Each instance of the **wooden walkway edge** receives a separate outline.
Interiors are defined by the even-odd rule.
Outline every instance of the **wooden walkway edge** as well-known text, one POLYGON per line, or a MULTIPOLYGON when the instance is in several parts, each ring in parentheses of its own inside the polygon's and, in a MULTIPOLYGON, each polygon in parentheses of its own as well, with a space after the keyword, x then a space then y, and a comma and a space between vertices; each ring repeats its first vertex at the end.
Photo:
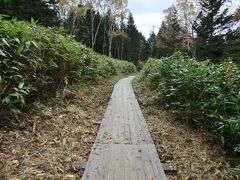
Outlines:
POLYGON ((133 77, 129 77, 119 81, 115 86, 110 100, 104 116, 103 120, 93 147, 82 178, 84 180, 165 180, 166 178, 157 152, 141 110, 135 96, 131 83, 133 77))

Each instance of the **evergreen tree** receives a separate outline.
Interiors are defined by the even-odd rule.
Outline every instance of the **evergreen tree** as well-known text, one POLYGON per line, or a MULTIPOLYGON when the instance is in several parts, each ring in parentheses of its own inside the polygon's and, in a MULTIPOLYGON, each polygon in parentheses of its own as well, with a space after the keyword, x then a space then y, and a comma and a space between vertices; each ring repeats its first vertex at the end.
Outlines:
MULTIPOLYGON (((91 17, 89 9, 84 17, 83 15, 81 18, 78 18, 78 23, 77 21, 78 26, 75 28, 77 29, 75 33, 75 34, 77 41, 81 42, 87 46, 87 47, 91 48, 92 44, 91 37, 91 17)), ((71 20, 67 20, 66 22, 71 22, 71 20)), ((71 14, 68 18, 72 18, 71 14)))
POLYGON ((157 37, 153 30, 150 32, 150 35, 148 39, 147 40, 147 52, 148 56, 153 57, 156 55, 156 39, 157 37))
POLYGON ((166 19, 162 24, 159 30, 157 37, 156 47, 157 47, 159 52, 159 56, 170 56, 176 51, 184 51, 183 47, 184 37, 183 33, 184 31, 182 28, 179 23, 177 9, 176 10, 175 6, 173 6, 167 10, 168 15, 167 13, 166 19))
POLYGON ((224 37, 225 37, 227 32, 229 23, 232 17, 228 15, 228 8, 223 9, 223 6, 226 4, 227 0, 201 0, 201 10, 195 23, 194 28, 197 34, 197 37, 195 41, 196 56, 199 58, 204 59, 208 58, 213 59, 216 63, 222 56, 224 51, 225 43, 224 37))
POLYGON ((238 8, 235 13, 233 17, 233 24, 234 28, 236 25, 236 28, 232 30, 227 34, 226 41, 226 48, 224 54, 224 58, 230 58, 236 63, 240 64, 240 8, 238 8))
POLYGON ((44 0, 46 1, 40 0, 1 0, 0 10, 0 14, 2 14, 9 15, 11 19, 12 17, 16 17, 20 20, 26 20, 30 21, 32 17, 33 18, 43 25, 46 26, 54 26, 59 25, 60 21, 58 17, 58 9, 57 2, 54 0, 44 0))
POLYGON ((125 59, 129 60, 137 64, 138 60, 142 60, 146 58, 146 51, 145 47, 146 45, 146 41, 144 37, 138 30, 136 27, 132 14, 130 13, 128 17, 128 19, 126 31, 127 35, 129 38, 129 40, 125 49, 125 53, 124 58, 125 59))
POLYGON ((230 33, 228 33, 226 40, 225 50, 223 56, 225 58, 230 58, 236 63, 240 64, 240 32, 239 30, 235 30, 230 33))

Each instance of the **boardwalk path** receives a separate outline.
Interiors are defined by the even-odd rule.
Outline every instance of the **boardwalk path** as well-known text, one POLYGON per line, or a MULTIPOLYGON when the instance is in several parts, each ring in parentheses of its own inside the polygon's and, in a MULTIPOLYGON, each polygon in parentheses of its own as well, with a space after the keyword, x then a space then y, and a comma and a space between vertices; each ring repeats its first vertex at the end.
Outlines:
POLYGON ((166 179, 165 175, 163 170, 155 147, 152 140, 147 126, 140 108, 134 94, 131 84, 132 76, 121 80, 116 84, 110 101, 107 108, 105 115, 93 147, 83 176, 83 180, 157 180, 166 179))

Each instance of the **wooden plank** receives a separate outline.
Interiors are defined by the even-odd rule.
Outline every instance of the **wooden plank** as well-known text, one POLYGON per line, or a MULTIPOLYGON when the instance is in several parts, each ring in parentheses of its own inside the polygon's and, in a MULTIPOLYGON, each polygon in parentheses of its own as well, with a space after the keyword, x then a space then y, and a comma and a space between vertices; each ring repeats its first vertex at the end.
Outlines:
POLYGON ((120 87, 121 83, 120 83, 115 86, 115 88, 108 106, 101 126, 96 139, 96 143, 121 143, 136 144, 144 142, 147 143, 152 143, 151 135, 150 134, 145 121, 138 104, 134 95, 133 90, 128 90, 128 88, 132 86, 124 86, 120 87), (122 91, 117 91, 119 87, 122 91), (134 121, 131 119, 137 119, 139 120, 134 121), (131 95, 127 94, 131 93, 131 95))
POLYGON ((162 180, 166 180, 165 174, 163 169, 155 147, 152 140, 147 126, 131 85, 131 81, 134 77, 129 77, 120 81, 116 84, 104 116, 101 126, 94 144, 82 179, 85 180, 162 180))
POLYGON ((139 145, 117 144, 98 144, 91 154, 86 169, 84 174, 83 179, 90 180, 102 180, 100 179, 109 180, 156 180, 165 179, 165 175, 163 170, 159 159, 156 155, 155 146, 152 144, 139 145))

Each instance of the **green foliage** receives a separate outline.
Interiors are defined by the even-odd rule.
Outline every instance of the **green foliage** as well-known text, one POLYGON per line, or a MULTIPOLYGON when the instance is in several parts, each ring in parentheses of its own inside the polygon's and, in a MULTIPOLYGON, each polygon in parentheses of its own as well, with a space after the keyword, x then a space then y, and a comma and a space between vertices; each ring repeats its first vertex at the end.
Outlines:
POLYGON ((235 152, 240 152, 240 144, 239 144, 234 148, 235 152))
POLYGON ((173 6, 166 11, 168 11, 167 14, 166 19, 167 20, 163 21, 156 38, 156 46, 158 53, 158 55, 162 56, 167 57, 171 55, 176 51, 179 50, 184 51, 187 49, 183 48, 183 46, 185 43, 186 39, 184 39, 186 33, 182 26, 181 28, 180 22, 178 18, 178 11, 175 6, 173 6))
POLYGON ((235 167, 237 168, 231 168, 231 173, 236 176, 239 176, 240 174, 240 167, 235 167))
POLYGON ((226 44, 226 49, 224 53, 224 57, 229 58, 231 58, 235 63, 240 64, 240 31, 237 29, 229 33, 228 34, 226 44))
POLYGON ((130 13, 128 17, 128 21, 127 24, 124 24, 124 21, 120 30, 125 33, 127 38, 124 40, 124 38, 121 40, 123 43, 122 45, 123 47, 122 52, 123 50, 123 59, 126 59, 134 63, 134 64, 138 64, 138 61, 147 59, 146 56, 146 41, 143 35, 142 34, 137 28, 132 14, 130 13), (125 42, 123 42, 123 41, 127 41, 125 42))
POLYGON ((47 27, 48 26, 55 26, 60 24, 58 2, 54 0, 43 0, 45 1, 39 0, 1 0, 0 13, 1 14, 5 14, 9 16, 11 18, 15 17, 19 19, 20 20, 27 20, 30 22, 32 18, 37 19, 39 23, 47 27))
POLYGON ((219 62, 220 58, 222 58, 225 51, 225 41, 226 35, 229 30, 229 27, 232 19, 232 15, 228 15, 229 13, 228 14, 229 9, 224 7, 224 6, 228 7, 226 5, 228 1, 226 0, 200 0, 201 10, 195 22, 194 27, 195 32, 196 30, 197 37, 194 43, 194 44, 196 51, 196 55, 199 59, 210 58, 215 62, 219 62))
POLYGON ((148 77, 153 86, 159 90, 164 97, 167 106, 173 108, 179 109, 185 116, 181 117, 192 124, 199 125, 207 128, 211 132, 218 135, 220 141, 228 148, 232 150, 236 145, 240 143, 240 70, 236 65, 231 62, 226 62, 222 64, 214 64, 207 60, 208 61, 199 62, 194 59, 190 59, 184 56, 179 53, 175 53, 174 55, 168 58, 159 60, 157 59, 150 59, 144 67, 142 71, 142 77, 148 77))
POLYGON ((58 89, 62 89, 68 84, 72 84, 77 81, 94 81, 96 82, 109 77, 118 73, 131 73, 135 71, 135 67, 133 64, 123 61, 118 61, 98 54, 87 48, 73 39, 73 37, 65 35, 61 29, 56 30, 48 29, 38 25, 33 21, 30 23, 19 21, 15 19, 10 20, 4 20, 0 16, 0 117, 4 119, 4 117, 11 117, 8 113, 17 115, 25 105, 33 102, 37 99, 43 99, 55 94, 58 89))

